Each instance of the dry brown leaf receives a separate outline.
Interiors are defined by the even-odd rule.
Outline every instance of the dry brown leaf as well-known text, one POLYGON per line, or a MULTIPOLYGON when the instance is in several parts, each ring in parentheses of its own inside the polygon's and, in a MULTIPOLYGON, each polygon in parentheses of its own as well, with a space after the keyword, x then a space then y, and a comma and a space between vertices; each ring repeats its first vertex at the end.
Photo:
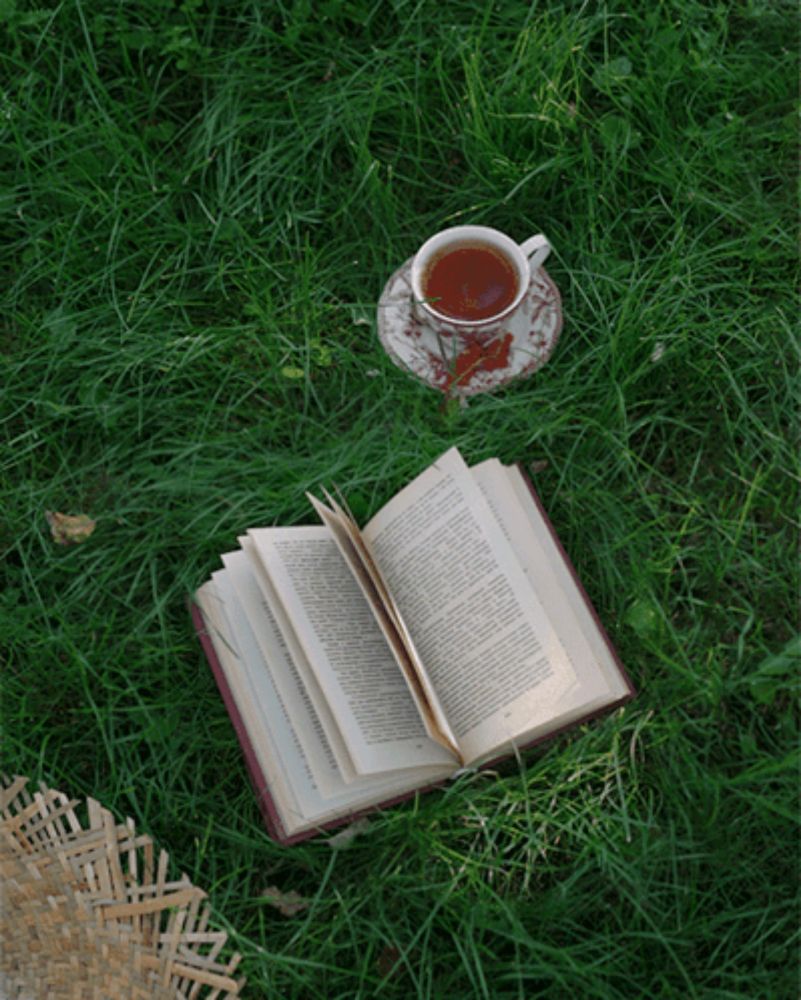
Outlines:
POLYGON ((45 515, 51 530, 52 537, 57 544, 66 545, 79 543, 85 541, 93 532, 96 526, 96 521, 83 514, 72 516, 57 512, 45 511, 45 515))
POLYGON ((261 895, 285 917, 292 917, 306 909, 309 905, 309 900, 305 899, 293 890, 285 893, 274 886, 270 886, 263 891, 261 895))

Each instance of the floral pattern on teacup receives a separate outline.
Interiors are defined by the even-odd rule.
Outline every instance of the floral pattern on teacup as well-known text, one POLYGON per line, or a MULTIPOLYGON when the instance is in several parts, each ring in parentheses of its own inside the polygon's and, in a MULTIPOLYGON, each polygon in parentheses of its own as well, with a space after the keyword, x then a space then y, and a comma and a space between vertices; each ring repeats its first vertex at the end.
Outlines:
POLYGON ((434 317, 412 299, 409 260, 390 279, 383 292, 378 306, 378 329, 381 342, 394 362, 432 387, 460 399, 499 388, 512 380, 532 374, 548 360, 557 342, 562 324, 561 298, 556 286, 542 267, 531 278, 528 289, 520 305, 508 316, 469 328, 434 317))

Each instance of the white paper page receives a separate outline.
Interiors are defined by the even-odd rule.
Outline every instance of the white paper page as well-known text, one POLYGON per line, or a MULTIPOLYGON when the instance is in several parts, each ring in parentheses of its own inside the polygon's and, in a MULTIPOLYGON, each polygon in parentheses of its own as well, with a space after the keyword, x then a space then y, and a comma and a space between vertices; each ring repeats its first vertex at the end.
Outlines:
POLYGON ((249 533, 276 589, 292 626, 314 672, 358 772, 366 775, 421 766, 453 763, 453 756, 429 738, 402 674, 389 649, 366 600, 326 527, 305 527, 256 529, 249 533))
POLYGON ((347 782, 352 780, 358 775, 338 725, 331 712, 326 698, 309 663, 303 647, 299 641, 280 598, 259 556, 257 547, 250 534, 238 539, 250 563, 263 598, 270 610, 315 713, 321 725, 327 741, 343 779, 347 782))
MULTIPOLYGON (((502 467, 514 491, 521 509, 527 518, 533 535, 529 544, 519 549, 518 554, 529 577, 539 577, 541 566, 547 567, 551 582, 539 581, 538 588, 543 602, 549 601, 548 611, 558 628, 565 630, 566 639, 576 631, 570 627, 571 617, 588 647, 592 661, 577 648, 574 657, 579 675, 585 684, 584 665, 592 662, 603 674, 605 685, 614 700, 629 693, 629 688, 590 610, 547 525, 543 520, 521 472, 515 467, 502 467), (559 598, 556 593, 557 586, 563 596, 559 598)), ((593 667, 592 674, 598 673, 593 667)))
POLYGON ((418 651, 467 760, 485 755, 488 750, 547 720, 563 695, 576 683, 575 672, 559 638, 457 449, 450 450, 384 507, 362 531, 409 627, 418 651))
POLYGON ((355 776, 352 771, 347 776, 341 772, 322 725, 290 655, 280 629, 255 577, 250 560, 243 550, 222 555, 229 582, 244 613, 254 637, 265 660, 269 665, 271 677, 283 704, 294 722, 294 728, 316 784, 323 796, 332 795, 355 776))
POLYGON ((330 532, 369 604, 409 687, 410 692, 429 736, 458 755, 457 743, 419 660, 408 630, 362 538, 361 533, 352 518, 326 493, 327 498, 332 507, 328 508, 308 492, 308 498, 330 532))
POLYGON ((306 811, 313 811, 319 798, 314 781, 283 705, 267 670, 254 671, 253 666, 261 655, 249 631, 246 620, 239 623, 238 636, 233 635, 239 617, 235 596, 227 581, 227 571, 222 570, 213 574, 212 581, 202 587, 197 596, 214 646, 261 771, 268 780, 274 803, 287 827, 301 822, 306 811))
POLYGON ((554 707, 554 718, 579 704, 590 705, 608 695, 609 689, 604 674, 598 667, 597 660, 577 619, 569 598, 556 574, 551 560, 536 536, 532 534, 529 519, 521 507, 519 499, 506 475, 509 471, 497 460, 490 460, 470 469, 474 478, 507 537, 514 540, 513 551, 547 615, 560 636, 563 647, 576 675, 576 684, 565 692, 562 698, 554 707))
MULTIPOLYGON (((561 555, 531 496, 530 492, 518 469, 497 464, 506 482, 495 479, 494 459, 470 470, 488 492, 487 499, 508 537, 517 539, 515 552, 527 576, 538 581, 538 592, 543 605, 560 633, 566 650, 576 671, 579 682, 558 701, 553 718, 535 725, 511 742, 515 745, 523 745, 565 726, 612 703, 629 691, 561 555)), ((482 758, 493 757, 507 748, 495 747, 482 758)))
POLYGON ((393 772, 390 776, 360 778, 352 784, 340 783, 329 796, 322 795, 315 782, 291 719, 272 679, 271 672, 230 583, 227 569, 213 574, 213 583, 205 584, 197 596, 210 630, 211 637, 261 769, 268 781, 275 805, 289 834, 409 791, 445 776, 450 769, 417 769, 413 772, 393 772))

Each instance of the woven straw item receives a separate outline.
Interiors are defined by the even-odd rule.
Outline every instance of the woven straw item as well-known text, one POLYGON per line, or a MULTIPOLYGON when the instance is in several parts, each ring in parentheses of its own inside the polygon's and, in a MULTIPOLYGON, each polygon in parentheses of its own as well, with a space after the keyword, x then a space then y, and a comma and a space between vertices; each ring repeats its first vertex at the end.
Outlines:
POLYGON ((235 954, 226 965, 218 959, 228 935, 207 929, 209 912, 204 893, 183 876, 176 882, 167 882, 168 855, 162 851, 157 858, 150 837, 137 835, 132 819, 118 825, 110 813, 93 800, 87 799, 88 825, 82 826, 75 811, 79 802, 43 785, 32 795, 26 787, 28 778, 3 779, 0 786, 0 997, 21 1000, 171 1000, 178 998, 209 1000, 237 997, 245 981, 231 978, 241 956, 235 954))

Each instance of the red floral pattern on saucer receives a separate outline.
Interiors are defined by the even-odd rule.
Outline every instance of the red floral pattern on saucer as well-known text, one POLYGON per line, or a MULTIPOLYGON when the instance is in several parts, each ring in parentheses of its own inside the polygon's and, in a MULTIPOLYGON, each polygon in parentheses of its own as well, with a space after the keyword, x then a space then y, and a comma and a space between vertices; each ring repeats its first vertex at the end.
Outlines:
POLYGON ((545 364, 555 348, 562 326, 562 309, 559 291, 543 267, 532 276, 526 296, 514 314, 504 319, 490 337, 470 335, 454 330, 454 336, 442 337, 421 318, 413 307, 410 258, 389 279, 380 298, 378 308, 378 331, 381 342, 393 362, 430 386, 459 399, 500 388, 511 381, 531 374, 545 364))

